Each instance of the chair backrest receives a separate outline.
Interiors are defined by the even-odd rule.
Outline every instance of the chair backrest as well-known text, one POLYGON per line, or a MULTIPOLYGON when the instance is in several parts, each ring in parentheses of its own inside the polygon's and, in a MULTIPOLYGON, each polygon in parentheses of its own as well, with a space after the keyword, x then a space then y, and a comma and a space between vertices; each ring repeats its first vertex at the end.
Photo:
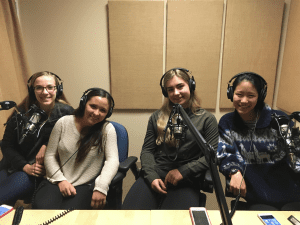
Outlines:
POLYGON ((117 141, 119 157, 119 162, 123 162, 124 160, 128 158, 128 134, 126 128, 122 125, 116 122, 110 121, 110 122, 115 128, 117 135, 117 141))

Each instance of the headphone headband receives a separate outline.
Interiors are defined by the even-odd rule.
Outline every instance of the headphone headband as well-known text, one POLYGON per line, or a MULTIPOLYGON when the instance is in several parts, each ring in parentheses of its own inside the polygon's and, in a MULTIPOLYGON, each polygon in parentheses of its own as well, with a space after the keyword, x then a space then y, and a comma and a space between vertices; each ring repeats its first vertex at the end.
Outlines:
POLYGON ((262 87, 260 93, 257 94, 259 94, 258 101, 264 101, 267 93, 267 83, 263 77, 256 73, 252 72, 245 71, 237 74, 230 79, 228 83, 227 92, 227 97, 232 101, 233 101, 233 97, 234 93, 233 87, 234 86, 230 85, 232 80, 236 79, 240 76, 245 75, 249 75, 258 77, 261 81, 262 87))
MULTIPOLYGON (((54 73, 53 72, 45 71, 44 72, 50 73, 48 74, 55 76, 62 84, 62 81, 60 77, 54 73)), ((33 75, 28 79, 27 84, 29 85, 31 80, 33 76, 33 75)))
POLYGON ((187 73, 188 72, 190 71, 184 68, 173 68, 164 73, 160 81, 160 85, 162 88, 162 82, 164 78, 167 73, 173 70, 177 70, 175 69, 181 70, 187 73))
POLYGON ((108 95, 108 96, 110 99, 112 103, 112 104, 106 116, 106 118, 108 118, 112 115, 113 109, 115 105, 113 97, 110 94, 110 93, 105 90, 100 88, 94 87, 95 88, 90 88, 85 91, 82 96, 80 100, 80 105, 79 103, 80 110, 82 110, 84 112, 87 101, 87 97, 88 93, 90 93, 92 91, 101 91, 108 95))
POLYGON ((193 76, 191 78, 189 74, 188 75, 189 70, 184 68, 178 67, 174 67, 176 68, 173 68, 164 73, 160 81, 160 85, 162 90, 162 94, 166 97, 168 97, 168 94, 166 90, 165 90, 163 85, 162 82, 164 78, 167 73, 173 70, 180 70, 186 73, 189 77, 189 83, 188 81, 189 88, 191 93, 194 92, 196 84, 196 83, 193 76))

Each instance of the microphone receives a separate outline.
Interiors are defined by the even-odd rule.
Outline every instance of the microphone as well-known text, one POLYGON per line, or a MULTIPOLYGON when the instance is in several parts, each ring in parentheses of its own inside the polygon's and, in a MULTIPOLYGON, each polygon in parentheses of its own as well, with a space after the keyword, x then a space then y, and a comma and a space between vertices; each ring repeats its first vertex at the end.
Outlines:
POLYGON ((179 104, 176 104, 172 107, 174 107, 174 115, 173 117, 175 121, 176 122, 172 122, 171 130, 171 134, 172 132, 176 141, 176 147, 178 150, 179 146, 179 141, 184 141, 185 137, 185 134, 187 129, 187 125, 185 124, 184 123, 182 116, 180 115, 180 111, 178 108, 179 104))
MULTIPOLYGON (((42 121, 46 120, 48 117, 44 110, 43 110, 39 108, 35 105, 33 104, 29 110, 28 112, 32 110, 34 111, 30 119, 23 124, 27 124, 22 128, 22 136, 20 140, 19 139, 19 144, 22 144, 25 139, 29 134, 33 134, 38 130, 39 122, 42 121)), ((25 121, 24 117, 23 118, 25 121)))
POLYGON ((175 116, 175 123, 173 123, 172 129, 173 135, 174 133, 174 138, 177 140, 184 140, 185 136, 184 137, 185 131, 185 125, 182 118, 179 113, 176 113, 175 116))
POLYGON ((167 156, 170 160, 174 162, 177 159, 180 141, 180 140, 184 141, 185 137, 185 133, 188 128, 187 129, 187 125, 184 124, 184 121, 180 112, 179 105, 180 104, 175 104, 171 112, 166 126, 164 130, 165 134, 166 137, 167 129, 171 130, 170 131, 170 141, 173 135, 175 139, 176 147, 176 155, 174 159, 170 158, 169 154, 168 153, 166 149, 165 152, 167 156))
POLYGON ((185 133, 187 128, 183 121, 183 120, 179 113, 176 113, 175 116, 175 123, 173 123, 172 127, 172 131, 174 135, 174 137, 176 141, 176 147, 178 150, 179 146, 180 140, 184 141, 185 137, 185 133))
POLYGON ((13 101, 2 101, 4 102, 0 102, 0 104, 2 108, 0 110, 8 110, 16 106, 16 103, 13 101))
POLYGON ((296 162, 296 158, 294 154, 295 150, 295 147, 293 137, 292 139, 292 134, 289 128, 289 124, 290 120, 284 116, 280 116, 276 114, 272 114, 271 116, 272 118, 271 122, 271 126, 272 128, 277 130, 282 138, 284 139, 286 147, 286 152, 288 156, 293 168, 295 168, 296 162))

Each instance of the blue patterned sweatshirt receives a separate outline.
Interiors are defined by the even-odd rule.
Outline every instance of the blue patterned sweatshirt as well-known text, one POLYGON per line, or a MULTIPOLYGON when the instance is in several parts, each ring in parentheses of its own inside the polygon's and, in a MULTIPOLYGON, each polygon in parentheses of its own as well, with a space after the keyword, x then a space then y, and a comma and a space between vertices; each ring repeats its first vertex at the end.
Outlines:
MULTIPOLYGON (((238 169, 243 173, 246 168, 245 177, 247 192, 245 199, 248 201, 269 204, 284 203, 300 201, 300 163, 299 159, 300 153, 295 154, 297 159, 295 170, 293 170, 286 155, 282 142, 278 140, 277 130, 271 128, 271 114, 275 113, 278 115, 287 115, 281 111, 273 110, 267 105, 265 105, 257 122, 255 132, 246 126, 242 119, 236 111, 226 114, 220 119, 219 126, 219 141, 217 153, 220 172, 229 177, 230 170, 234 168, 238 169)), ((298 146, 296 150, 300 150, 298 146)))

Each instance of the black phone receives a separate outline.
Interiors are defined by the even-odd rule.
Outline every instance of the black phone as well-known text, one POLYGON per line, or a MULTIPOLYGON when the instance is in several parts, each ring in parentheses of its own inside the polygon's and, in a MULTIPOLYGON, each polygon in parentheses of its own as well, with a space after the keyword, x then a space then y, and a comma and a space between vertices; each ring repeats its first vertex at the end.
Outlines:
POLYGON ((289 218, 288 216, 288 220, 294 225, 300 225, 300 223, 292 214, 289 218))

